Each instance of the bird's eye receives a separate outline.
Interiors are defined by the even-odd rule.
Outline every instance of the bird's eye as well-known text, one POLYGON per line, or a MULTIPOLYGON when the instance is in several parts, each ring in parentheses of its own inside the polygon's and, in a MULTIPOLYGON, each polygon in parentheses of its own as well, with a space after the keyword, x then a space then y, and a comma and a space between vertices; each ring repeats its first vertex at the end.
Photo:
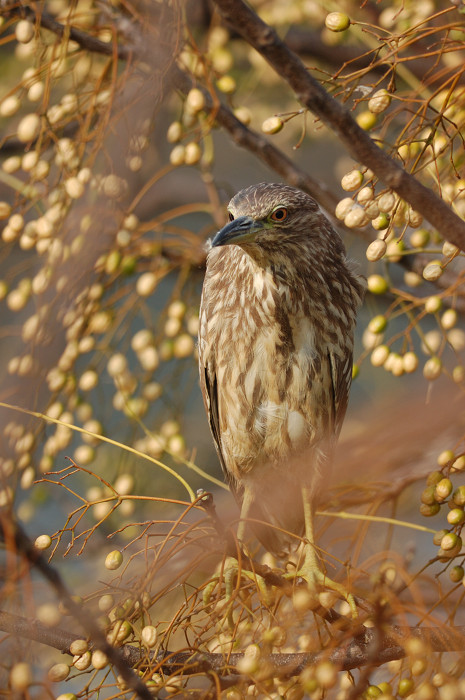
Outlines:
POLYGON ((234 219, 234 215, 230 212, 228 213, 229 219, 229 221, 233 221, 234 219))
POLYGON ((273 221, 281 222, 285 220, 288 216, 288 212, 286 208, 282 207, 280 207, 273 212, 270 217, 273 221))

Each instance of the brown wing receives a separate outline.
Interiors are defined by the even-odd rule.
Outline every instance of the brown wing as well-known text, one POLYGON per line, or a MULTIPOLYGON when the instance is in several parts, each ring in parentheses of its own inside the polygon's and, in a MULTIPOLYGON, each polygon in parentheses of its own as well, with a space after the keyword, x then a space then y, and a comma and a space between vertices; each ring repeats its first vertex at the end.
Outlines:
POLYGON ((350 388, 352 380, 352 353, 347 354, 344 359, 337 358, 330 352, 328 356, 331 372, 331 376, 333 392, 333 404, 334 410, 333 415, 334 423, 333 428, 336 439, 339 435, 347 408, 350 388))
POLYGON ((224 477, 230 485, 235 493, 235 487, 225 462, 221 447, 221 435, 219 415, 218 387, 216 374, 213 363, 209 363, 201 369, 204 369, 201 373, 201 387, 210 427, 213 438, 222 469, 224 477))

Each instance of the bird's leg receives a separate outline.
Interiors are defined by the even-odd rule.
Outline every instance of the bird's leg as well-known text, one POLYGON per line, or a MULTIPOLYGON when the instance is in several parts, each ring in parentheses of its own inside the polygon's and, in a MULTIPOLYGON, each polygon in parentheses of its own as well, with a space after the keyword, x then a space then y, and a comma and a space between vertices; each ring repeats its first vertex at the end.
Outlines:
MULTIPOLYGON (((238 560, 232 556, 229 555, 223 566, 222 577, 216 574, 204 590, 203 600, 205 605, 209 605, 211 596, 215 588, 223 577, 225 588, 225 599, 227 603, 226 614, 226 618, 231 629, 235 628, 232 615, 234 596, 238 576, 242 576, 251 581, 258 587, 264 601, 268 602, 269 594, 267 587, 263 578, 254 572, 240 566, 238 560)), ((253 501, 253 495, 250 489, 246 486, 244 493, 241 509, 240 518, 236 536, 240 549, 245 550, 244 542, 247 517, 253 501)))
POLYGON ((324 587, 336 592, 347 601, 350 607, 353 617, 357 617, 357 611, 353 595, 347 591, 343 585, 334 581, 326 576, 316 551, 314 533, 314 517, 312 499, 311 495, 307 487, 303 487, 302 492, 305 526, 306 541, 304 551, 304 560, 298 574, 307 581, 311 588, 324 587))
POLYGON ((246 525, 247 517, 250 511, 251 506, 253 501, 253 497, 251 489, 247 485, 244 490, 239 523, 236 536, 239 543, 242 548, 244 548, 244 541, 246 525))

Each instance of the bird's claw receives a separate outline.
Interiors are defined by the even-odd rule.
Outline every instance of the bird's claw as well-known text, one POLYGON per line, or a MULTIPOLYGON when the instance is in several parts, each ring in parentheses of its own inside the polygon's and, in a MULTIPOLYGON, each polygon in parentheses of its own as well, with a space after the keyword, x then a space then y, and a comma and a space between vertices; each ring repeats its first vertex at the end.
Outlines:
POLYGON ((284 576, 295 578, 299 577, 307 583, 310 591, 314 593, 316 601, 318 589, 328 589, 336 593, 348 603, 350 609, 352 618, 355 619, 358 617, 358 611, 353 594, 348 591, 343 584, 338 583, 330 578, 318 567, 312 566, 308 567, 304 567, 298 571, 291 574, 287 574, 284 576))
POLYGON ((215 574, 205 587, 203 593, 203 602, 206 608, 210 605, 212 596, 215 589, 222 581, 224 581, 226 612, 225 616, 228 621, 228 625, 233 629, 234 623, 232 615, 233 609, 234 594, 237 589, 237 577, 239 576, 249 580, 254 583, 257 587, 265 604, 270 603, 270 597, 269 590, 263 578, 254 572, 243 568, 238 563, 234 558, 228 558, 222 568, 222 572, 215 574))

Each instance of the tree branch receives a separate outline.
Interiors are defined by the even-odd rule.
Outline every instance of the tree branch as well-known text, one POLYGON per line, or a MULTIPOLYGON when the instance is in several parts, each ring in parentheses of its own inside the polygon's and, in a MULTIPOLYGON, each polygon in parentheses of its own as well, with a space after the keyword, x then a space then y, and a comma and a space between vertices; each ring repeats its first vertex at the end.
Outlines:
MULTIPOLYGON (((435 653, 463 650, 465 627, 439 628, 425 628, 393 626, 389 634, 380 636, 379 630, 366 628, 363 633, 348 641, 339 643, 336 648, 316 653, 274 653, 262 657, 262 661, 270 665, 270 676, 290 677, 298 675, 306 668, 324 660, 329 660, 341 670, 351 670, 369 665, 377 665, 406 657, 404 646, 407 639, 415 638, 421 640, 435 653)), ((243 653, 226 654, 197 651, 178 652, 164 651, 149 654, 135 646, 127 645, 115 651, 132 667, 158 666, 166 675, 181 672, 187 675, 214 672, 221 676, 238 675, 237 666, 243 657, 243 653)), ((62 629, 51 630, 40 623, 0 610, 0 629, 6 633, 18 635, 24 638, 58 649, 63 653, 70 654, 69 647, 78 636, 62 629)))
MULTIPOLYGON (((57 570, 50 566, 39 550, 36 549, 31 541, 18 524, 4 514, 0 521, 1 533, 8 546, 26 558, 29 563, 41 573, 54 589, 58 597, 82 627, 93 642, 94 648, 98 648, 105 654, 121 675, 128 686, 143 700, 153 700, 153 696, 146 686, 133 670, 119 649, 111 645, 107 640, 105 635, 91 615, 87 613, 84 607, 75 602, 57 570)), ((36 635, 42 635, 43 639, 50 639, 49 645, 69 653, 69 644, 77 637, 61 630, 48 630, 38 622, 32 623, 28 620, 9 615, 10 621, 16 625, 14 632, 19 633, 20 627, 24 632, 23 636, 40 641, 36 635), (30 627, 30 632, 25 628, 24 623, 30 627), (50 633, 50 637, 47 636, 46 632, 50 633)), ((3 613, 3 621, 8 624, 8 613, 3 613)))
POLYGON ((434 225, 443 237, 465 251, 465 222, 456 215, 443 200, 408 173, 388 155, 378 147, 366 132, 360 128, 346 108, 329 95, 323 87, 311 76, 299 57, 290 50, 279 38, 276 32, 258 17, 256 13, 241 0, 213 0, 226 21, 238 31, 246 41, 262 55, 274 69, 293 89, 299 102, 308 108, 333 130, 353 158, 368 167, 389 187, 434 225))
MULTIPOLYGON (((214 101, 211 94, 205 89, 199 85, 195 86, 201 90, 204 96, 206 107, 213 115, 215 119, 230 135, 235 144, 246 149, 278 174, 290 184, 307 192, 321 205, 334 220, 334 210, 339 200, 329 189, 325 184, 318 181, 301 169, 288 157, 261 134, 254 131, 237 119, 232 110, 218 101, 214 101)), ((183 94, 187 94, 194 85, 189 76, 179 69, 173 67, 173 78, 174 84, 183 94)), ((366 239, 371 241, 373 237, 366 234, 366 239)), ((338 226, 342 223, 337 221, 338 226)))
POLYGON ((39 12, 35 6, 31 7, 23 4, 19 5, 15 2, 14 6, 7 6, 2 9, 3 13, 12 17, 24 18, 39 22, 40 26, 52 32, 60 37, 66 36, 71 40, 76 42, 83 48, 92 52, 110 56, 116 55, 120 59, 126 60, 133 54, 133 50, 124 45, 111 42, 104 42, 86 32, 78 29, 70 25, 66 25, 59 22, 51 15, 44 11, 39 12))

